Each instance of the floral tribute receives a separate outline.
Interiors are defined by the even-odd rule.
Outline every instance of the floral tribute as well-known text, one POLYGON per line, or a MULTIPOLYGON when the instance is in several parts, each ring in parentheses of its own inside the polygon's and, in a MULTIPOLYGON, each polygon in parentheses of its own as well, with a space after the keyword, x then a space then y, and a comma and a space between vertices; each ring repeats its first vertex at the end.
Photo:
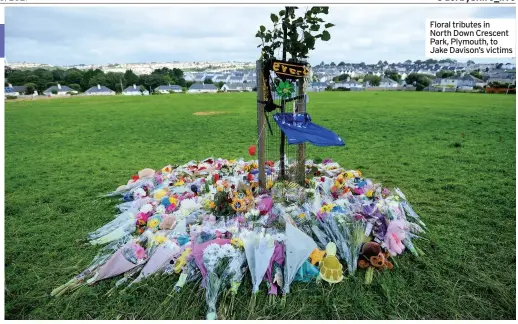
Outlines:
POLYGON ((85 270, 50 293, 56 297, 107 278, 120 277, 115 285, 128 287, 158 273, 170 276, 172 291, 179 291, 187 284, 200 282, 205 291, 208 319, 218 319, 218 302, 222 295, 234 297, 244 293, 241 283, 245 276, 249 276, 253 286, 251 297, 263 288, 272 296, 289 294, 292 282, 296 281, 338 284, 344 278, 363 272, 366 285, 386 271, 397 271, 396 257, 408 251, 416 258, 423 252, 414 244, 427 229, 399 188, 390 190, 364 177, 360 170, 349 170, 328 159, 318 163, 307 160, 305 186, 275 179, 279 169, 279 162, 269 161, 264 164, 269 180, 265 190, 258 188, 258 161, 230 160, 209 158, 202 161, 193 161, 177 167, 169 165, 159 170, 145 169, 132 176, 128 182, 105 196, 120 197, 117 215, 110 222, 87 235, 91 245, 102 245, 101 250, 85 270))

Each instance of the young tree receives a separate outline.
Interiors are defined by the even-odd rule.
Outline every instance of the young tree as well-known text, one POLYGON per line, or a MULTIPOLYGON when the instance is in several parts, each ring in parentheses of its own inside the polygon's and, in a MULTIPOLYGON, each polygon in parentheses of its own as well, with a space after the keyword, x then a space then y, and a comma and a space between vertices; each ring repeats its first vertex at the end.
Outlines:
POLYGON ((261 39, 262 44, 257 46, 262 48, 263 54, 263 58, 267 60, 275 57, 275 52, 283 47, 283 42, 285 51, 291 56, 288 60, 302 60, 307 59, 310 50, 314 50, 316 40, 329 41, 331 37, 328 29, 335 25, 331 23, 326 23, 320 16, 321 14, 328 15, 328 7, 313 7, 305 12, 303 16, 296 17, 296 10, 299 7, 288 7, 279 11, 279 15, 272 13, 270 18, 274 25, 273 30, 266 30, 265 26, 261 25, 255 36, 261 39), (286 31, 286 42, 284 42, 284 31, 286 31))

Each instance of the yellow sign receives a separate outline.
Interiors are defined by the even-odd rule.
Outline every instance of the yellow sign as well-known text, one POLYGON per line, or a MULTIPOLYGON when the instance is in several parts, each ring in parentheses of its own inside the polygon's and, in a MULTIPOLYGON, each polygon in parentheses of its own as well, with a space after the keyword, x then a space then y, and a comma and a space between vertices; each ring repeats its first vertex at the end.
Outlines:
POLYGON ((309 69, 305 64, 301 63, 287 62, 274 60, 272 62, 272 66, 271 70, 275 72, 279 78, 283 79, 292 78, 298 79, 299 78, 303 78, 309 74, 309 69))

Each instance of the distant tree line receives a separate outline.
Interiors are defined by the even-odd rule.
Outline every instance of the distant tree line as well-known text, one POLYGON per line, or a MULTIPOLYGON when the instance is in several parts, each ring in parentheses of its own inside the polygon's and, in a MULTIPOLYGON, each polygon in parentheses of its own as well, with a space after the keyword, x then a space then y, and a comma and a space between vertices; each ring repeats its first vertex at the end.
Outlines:
POLYGON ((26 87, 26 94, 32 94, 35 90, 41 93, 50 87, 58 84, 67 86, 75 90, 83 92, 99 84, 107 87, 119 93, 125 88, 134 84, 148 90, 152 90, 161 85, 174 84, 183 87, 190 87, 193 82, 187 82, 184 78, 183 70, 175 68, 171 69, 167 68, 156 69, 150 74, 145 74, 138 76, 131 70, 126 70, 126 73, 118 72, 110 72, 106 73, 99 69, 80 70, 75 68, 65 70, 61 69, 50 70, 41 68, 33 70, 23 70, 13 69, 6 67, 5 74, 6 86, 9 84, 26 87))

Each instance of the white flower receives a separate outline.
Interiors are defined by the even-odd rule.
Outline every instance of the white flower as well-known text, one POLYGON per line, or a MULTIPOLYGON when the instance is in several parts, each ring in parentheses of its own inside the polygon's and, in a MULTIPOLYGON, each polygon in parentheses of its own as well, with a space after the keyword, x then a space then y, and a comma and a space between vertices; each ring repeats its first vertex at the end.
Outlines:
POLYGON ((235 248, 230 244, 225 244, 221 247, 220 251, 222 251, 223 256, 221 257, 231 257, 233 256, 235 252, 235 248))
POLYGON ((153 210, 153 206, 152 205, 148 203, 149 204, 146 204, 140 208, 140 212, 147 213, 152 211, 153 210))
POLYGON ((161 205, 156 208, 156 212, 161 214, 165 213, 166 209, 164 205, 161 205))
POLYGON ((133 194, 134 198, 135 199, 139 199, 145 197, 146 197, 147 194, 146 194, 145 190, 141 189, 143 188, 139 188, 135 190, 133 194))

